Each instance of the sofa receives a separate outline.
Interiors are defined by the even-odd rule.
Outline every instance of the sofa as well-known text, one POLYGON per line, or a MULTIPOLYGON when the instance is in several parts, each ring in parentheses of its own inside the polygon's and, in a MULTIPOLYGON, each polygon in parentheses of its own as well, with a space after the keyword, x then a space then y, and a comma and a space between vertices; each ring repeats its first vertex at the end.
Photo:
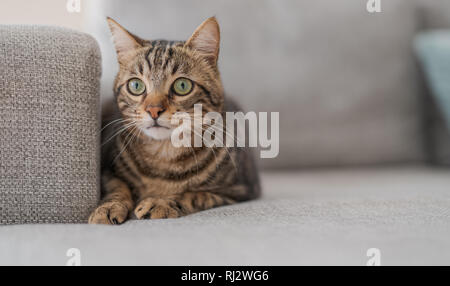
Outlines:
MULTIPOLYGON (((413 49, 414 37, 429 30, 450 28, 450 4, 444 0, 400 0, 382 1, 382 13, 367 13, 365 1, 302 0, 194 1, 136 1, 101 0, 88 2, 85 8, 89 12, 85 31, 97 39, 83 38, 77 32, 66 30, 67 35, 76 35, 71 48, 89 42, 83 54, 98 55, 84 65, 94 66, 95 81, 100 80, 98 70, 102 67, 101 89, 81 83, 99 102, 87 111, 91 122, 85 127, 97 134, 100 127, 93 111, 107 115, 111 110, 112 81, 118 68, 104 17, 109 15, 132 32, 145 38, 185 39, 207 16, 216 15, 221 26, 222 38, 219 64, 227 94, 240 102, 248 111, 280 113, 280 155, 273 159, 259 159, 263 194, 258 200, 217 208, 176 219, 131 221, 119 226, 89 225, 81 221, 44 221, 0 226, 0 265, 69 265, 75 249, 80 256, 80 265, 370 265, 375 248, 381 265, 444 265, 450 263, 450 133, 443 121, 441 111, 434 98, 413 49)), ((98 199, 98 156, 101 144, 91 132, 91 159, 85 162, 97 176, 77 176, 83 182, 89 181, 92 192, 84 200, 98 199)), ((11 194, 2 184, 2 200, 11 194)), ((35 62, 46 66, 48 59, 38 57, 35 62)), ((0 38, 2 53, 9 45, 0 38)), ((8 81, 8 76, 0 77, 4 86, 8 81)), ((74 191, 60 194, 69 197, 74 191)), ((74 216, 84 217, 79 211, 74 216)), ((5 27, 9 31, 17 27, 5 27)), ((93 208, 86 203, 85 209, 93 208)))

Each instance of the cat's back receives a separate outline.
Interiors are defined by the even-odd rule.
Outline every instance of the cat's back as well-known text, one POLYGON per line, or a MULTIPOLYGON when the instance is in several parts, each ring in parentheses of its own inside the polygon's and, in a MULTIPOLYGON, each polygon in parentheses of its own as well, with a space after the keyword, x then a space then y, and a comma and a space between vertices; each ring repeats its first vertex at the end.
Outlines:
MULTIPOLYGON (((237 152, 237 161, 238 166, 237 179, 238 183, 244 184, 249 187, 249 192, 246 199, 254 199, 260 196, 262 191, 260 181, 258 166, 257 166, 254 153, 252 149, 248 147, 233 147, 234 151, 237 152)), ((240 105, 234 98, 225 95, 224 108, 224 120, 226 120, 225 112, 241 112, 245 113, 244 109, 240 105)), ((236 139, 237 133, 235 128, 234 135, 236 139)), ((248 124, 246 124, 246 128, 250 128, 248 124)))

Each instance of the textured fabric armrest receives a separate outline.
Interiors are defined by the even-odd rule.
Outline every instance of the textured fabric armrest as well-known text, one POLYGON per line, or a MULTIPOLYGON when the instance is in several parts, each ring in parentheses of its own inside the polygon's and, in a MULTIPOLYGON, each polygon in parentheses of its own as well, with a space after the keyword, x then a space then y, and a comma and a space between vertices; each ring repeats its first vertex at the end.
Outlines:
POLYGON ((0 224, 35 223, 72 223, 85 222, 90 212, 95 206, 99 197, 99 125, 99 84, 101 73, 101 55, 96 41, 89 35, 71 30, 55 27, 27 26, 0 26, 0 224))

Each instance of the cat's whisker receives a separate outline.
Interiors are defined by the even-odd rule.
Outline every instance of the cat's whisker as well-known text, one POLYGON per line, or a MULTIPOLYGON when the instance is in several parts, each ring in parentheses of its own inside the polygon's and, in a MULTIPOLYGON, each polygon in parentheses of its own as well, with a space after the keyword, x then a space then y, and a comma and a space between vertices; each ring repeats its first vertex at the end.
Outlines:
POLYGON ((136 122, 134 121, 132 122, 127 124, 123 126, 116 132, 105 141, 101 144, 102 147, 110 141, 115 137, 125 131, 129 128, 136 124, 136 122))
POLYGON ((209 131, 206 129, 205 130, 205 126, 209 128, 210 127, 211 127, 216 131, 225 133, 225 135, 227 135, 225 139, 228 138, 232 138, 234 141, 234 143, 237 143, 239 139, 235 138, 234 134, 232 134, 222 127, 222 128, 212 125, 205 125, 201 127, 204 128, 201 130, 205 131, 209 131))
POLYGON ((136 136, 136 140, 139 140, 140 136, 142 132, 142 128, 139 128, 139 132, 137 138, 136 136))
POLYGON ((199 173, 199 168, 197 158, 195 152, 195 150, 191 147, 189 145, 189 149, 190 149, 192 154, 193 154, 196 164, 197 172, 197 177, 199 173))
MULTIPOLYGON (((233 138, 235 144, 236 142, 237 144, 237 139, 233 137, 235 136, 233 135, 226 130, 222 128, 222 131, 221 129, 217 127, 217 130, 216 127, 213 125, 205 125, 208 126, 213 127, 213 129, 219 132, 223 132, 231 138, 233 138)), ((231 147, 227 147, 225 144, 225 142, 226 138, 228 138, 229 137, 225 136, 226 137, 223 144, 223 148, 225 148, 229 155, 231 160, 236 169, 237 168, 233 158, 231 156, 228 150, 231 147)), ((207 129, 203 129, 204 132, 211 132, 207 129)))
MULTIPOLYGON (((212 147, 211 150, 213 153, 215 157, 215 162, 217 162, 217 158, 216 154, 214 150, 214 147, 212 147)), ((200 136, 201 138, 201 134, 198 134, 198 132, 193 131, 195 135, 200 136)))
POLYGON ((113 124, 118 124, 126 122, 128 122, 133 119, 126 119, 121 118, 114 120, 105 125, 100 131, 100 133, 109 126, 113 124))
POLYGON ((116 132, 112 137, 116 136, 119 132, 120 133, 128 128, 134 124, 135 124, 135 121, 134 121, 127 123, 123 125, 117 130, 114 132, 116 132))
MULTIPOLYGON (((237 167, 235 162, 228 149, 230 148, 228 146, 227 148, 224 144, 221 148, 224 148, 228 155, 236 171, 237 171, 237 167)), ((210 131, 206 129, 207 130, 203 129, 204 132, 210 132, 210 131)), ((201 136, 201 134, 197 134, 196 132, 196 134, 201 136)), ((226 132, 225 130, 222 131, 226 132)), ((219 131, 221 131, 220 129, 219 131)), ((194 130, 193 132, 195 132, 194 130)))
POLYGON ((114 158, 113 162, 119 158, 120 156, 130 143, 133 139, 135 135, 135 132, 137 129, 138 128, 137 125, 134 125, 130 132, 126 137, 124 141, 125 141, 124 147, 121 150, 118 155, 114 158), (129 137, 131 133, 131 136, 129 140, 127 142, 127 140, 129 137))

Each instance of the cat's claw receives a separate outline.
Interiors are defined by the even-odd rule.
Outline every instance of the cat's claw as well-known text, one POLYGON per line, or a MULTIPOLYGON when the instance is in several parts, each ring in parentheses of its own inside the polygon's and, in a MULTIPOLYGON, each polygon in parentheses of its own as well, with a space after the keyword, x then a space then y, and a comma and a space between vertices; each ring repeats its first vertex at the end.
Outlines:
POLYGON ((150 198, 146 198, 139 202, 135 209, 134 213, 137 219, 153 219, 172 218, 176 218, 182 216, 182 211, 179 205, 175 201, 170 199, 150 198))
POLYGON ((127 218, 128 214, 128 210, 126 206, 120 202, 106 202, 97 207, 94 211, 90 216, 88 222, 90 224, 107 224, 111 225, 111 224, 115 225, 122 224, 127 218))

